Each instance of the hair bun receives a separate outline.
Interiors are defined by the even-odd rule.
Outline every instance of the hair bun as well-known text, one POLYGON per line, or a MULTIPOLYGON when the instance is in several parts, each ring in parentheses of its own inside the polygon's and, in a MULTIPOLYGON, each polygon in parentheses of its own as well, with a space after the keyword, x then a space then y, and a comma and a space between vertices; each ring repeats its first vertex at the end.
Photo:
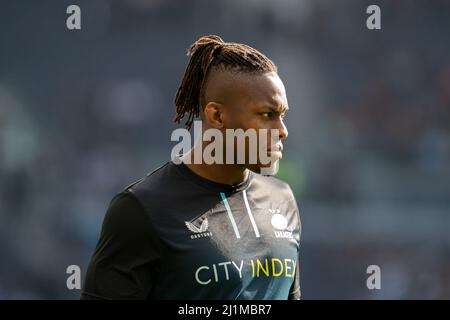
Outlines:
POLYGON ((195 41, 188 50, 187 55, 192 56, 199 48, 205 49, 208 47, 213 47, 215 50, 215 48, 223 46, 225 43, 222 38, 216 35, 207 35, 209 36, 204 36, 195 41))

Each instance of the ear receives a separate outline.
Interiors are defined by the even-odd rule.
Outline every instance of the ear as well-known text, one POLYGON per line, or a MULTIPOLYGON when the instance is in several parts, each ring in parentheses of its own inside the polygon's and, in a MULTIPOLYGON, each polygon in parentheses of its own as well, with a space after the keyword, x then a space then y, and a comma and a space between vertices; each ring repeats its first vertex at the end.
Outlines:
POLYGON ((205 106, 204 111, 204 120, 208 126, 208 127, 220 129, 224 127, 223 120, 223 115, 224 105, 214 102, 210 102, 205 106))

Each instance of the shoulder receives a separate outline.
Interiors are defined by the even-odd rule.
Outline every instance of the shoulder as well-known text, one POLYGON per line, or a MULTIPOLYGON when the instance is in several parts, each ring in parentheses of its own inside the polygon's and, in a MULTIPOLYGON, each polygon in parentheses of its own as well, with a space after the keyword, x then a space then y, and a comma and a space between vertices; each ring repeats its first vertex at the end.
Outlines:
POLYGON ((291 188, 288 183, 280 179, 273 176, 264 176, 253 172, 254 177, 253 178, 256 184, 261 186, 265 190, 275 196, 280 197, 285 200, 291 201, 295 201, 295 197, 293 192, 291 188))
POLYGON ((184 187, 185 180, 180 175, 174 163, 169 161, 155 169, 136 181, 131 183, 123 189, 120 194, 127 194, 135 199, 146 213, 164 211, 166 207, 172 203, 180 192, 184 187))
POLYGON ((147 202, 169 195, 171 190, 177 182, 174 169, 170 162, 166 162, 166 163, 153 170, 138 180, 128 185, 121 193, 129 193, 145 207, 147 202))
POLYGON ((127 191, 122 191, 114 196, 111 201, 106 212, 103 223, 103 232, 110 234, 121 234, 138 235, 140 230, 146 232, 146 228, 150 222, 146 216, 144 208, 135 196, 131 193, 127 191))
POLYGON ((171 172, 171 167, 170 162, 166 162, 166 163, 158 167, 152 171, 148 173, 143 177, 129 184, 124 190, 130 192, 134 194, 138 193, 143 190, 150 190, 159 188, 164 182, 168 183, 167 179, 171 172))

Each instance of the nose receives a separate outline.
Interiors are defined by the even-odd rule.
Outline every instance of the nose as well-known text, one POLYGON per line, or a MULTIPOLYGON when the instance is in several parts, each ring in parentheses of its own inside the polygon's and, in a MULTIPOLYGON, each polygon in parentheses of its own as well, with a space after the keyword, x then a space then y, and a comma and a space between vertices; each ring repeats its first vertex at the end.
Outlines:
POLYGON ((284 123, 283 119, 280 119, 279 122, 278 128, 277 128, 279 131, 279 139, 281 140, 285 140, 288 136, 288 131, 286 125, 284 123))

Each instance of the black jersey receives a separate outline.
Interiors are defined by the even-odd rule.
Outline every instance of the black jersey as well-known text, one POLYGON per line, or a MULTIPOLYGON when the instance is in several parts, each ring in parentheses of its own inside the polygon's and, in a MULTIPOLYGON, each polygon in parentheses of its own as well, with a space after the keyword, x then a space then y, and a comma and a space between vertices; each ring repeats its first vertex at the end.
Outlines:
POLYGON ((129 186, 113 198, 104 219, 101 235, 88 269, 81 298, 129 299, 300 299, 299 262, 298 258, 301 227, 297 204, 289 185, 277 179, 251 172, 243 183, 232 186, 213 182, 195 174, 184 164, 168 162, 145 177, 129 186))

